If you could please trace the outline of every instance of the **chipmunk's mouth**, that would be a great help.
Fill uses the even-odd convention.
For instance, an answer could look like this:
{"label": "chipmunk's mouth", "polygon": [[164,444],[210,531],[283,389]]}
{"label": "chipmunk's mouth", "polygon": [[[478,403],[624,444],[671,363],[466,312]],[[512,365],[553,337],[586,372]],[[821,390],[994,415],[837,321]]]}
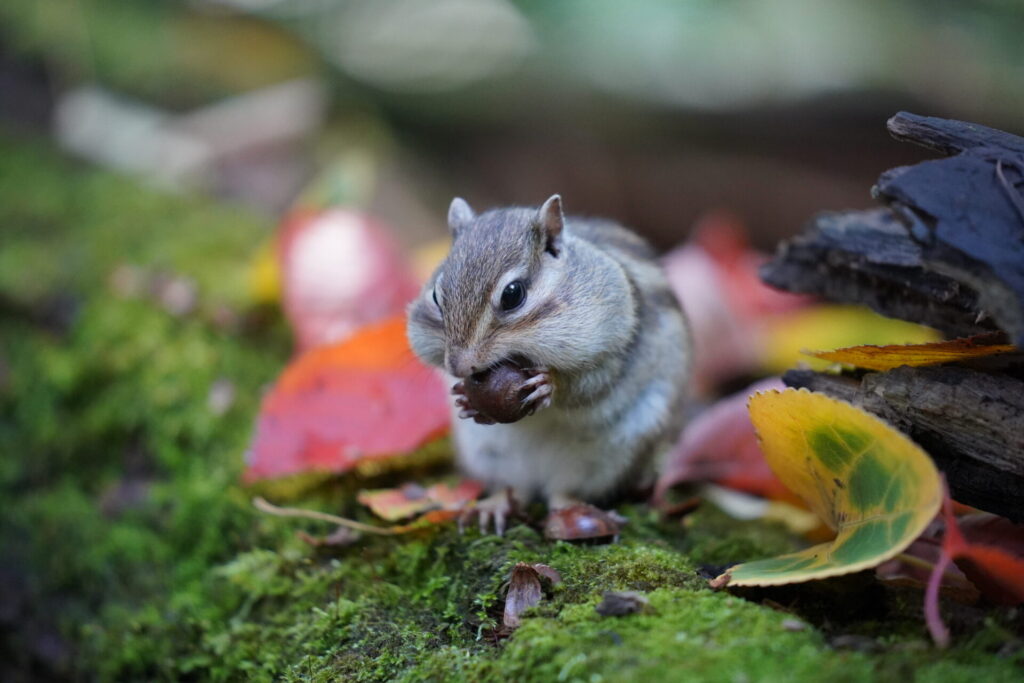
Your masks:
{"label": "chipmunk's mouth", "polygon": [[531,360],[522,354],[514,354],[499,361],[478,372],[471,375],[469,379],[478,384],[486,382],[492,373],[499,368],[504,367],[510,367],[521,370],[533,367]]}

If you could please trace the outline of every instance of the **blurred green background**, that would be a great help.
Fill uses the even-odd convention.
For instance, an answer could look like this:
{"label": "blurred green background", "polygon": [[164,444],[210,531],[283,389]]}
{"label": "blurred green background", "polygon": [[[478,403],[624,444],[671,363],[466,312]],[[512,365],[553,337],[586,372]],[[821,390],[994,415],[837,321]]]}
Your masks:
{"label": "blurred green background", "polygon": [[[386,169],[373,208],[413,241],[438,233],[449,197],[460,193],[478,205],[537,203],[557,190],[574,212],[614,216],[650,235],[661,247],[677,242],[697,216],[710,207],[732,208],[769,245],[822,208],[856,208],[870,204],[868,189],[879,171],[922,155],[887,138],[883,122],[897,110],[968,119],[1013,131],[1024,129],[1024,7],[1014,0],[948,1],[734,0],[567,0],[556,2],[493,0],[206,0],[147,2],[136,0],[6,0],[0,8],[3,114],[9,126],[55,133],[71,148],[90,158],[256,205],[274,215],[343,148],[363,145]],[[126,139],[156,128],[172,139],[140,145]]]}

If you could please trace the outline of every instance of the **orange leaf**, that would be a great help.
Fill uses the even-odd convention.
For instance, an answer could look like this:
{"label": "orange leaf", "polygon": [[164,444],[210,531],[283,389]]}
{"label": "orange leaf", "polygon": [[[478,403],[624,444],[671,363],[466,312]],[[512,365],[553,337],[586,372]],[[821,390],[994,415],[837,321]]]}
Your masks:
{"label": "orange leaf", "polygon": [[255,438],[250,449],[245,477],[246,482],[310,471],[344,472],[361,463],[408,453],[446,432],[449,421],[448,399],[440,378],[413,355],[406,340],[404,318],[399,316],[364,328],[343,342],[314,349],[293,361],[264,399],[257,422]]}
{"label": "orange leaf", "polygon": [[831,351],[807,352],[808,354],[824,360],[852,365],[861,368],[878,371],[884,371],[905,365],[910,366],[925,366],[978,358],[1017,351],[1017,347],[1003,343],[1006,337],[1001,333],[993,333],[946,341],[921,344],[874,346],[870,345],[850,347]]}
{"label": "orange leaf", "polygon": [[426,489],[414,483],[408,483],[398,488],[368,491],[361,491],[358,495],[358,501],[367,506],[379,517],[388,521],[394,521],[437,508],[449,510],[457,510],[480,495],[484,488],[482,484],[474,480],[467,479],[460,481],[455,487],[444,483],[438,483]]}

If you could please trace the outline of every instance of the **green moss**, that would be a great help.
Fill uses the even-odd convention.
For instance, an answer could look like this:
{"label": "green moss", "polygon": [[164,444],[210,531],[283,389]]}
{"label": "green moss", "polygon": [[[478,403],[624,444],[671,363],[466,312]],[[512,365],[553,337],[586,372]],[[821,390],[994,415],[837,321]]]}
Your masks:
{"label": "green moss", "polygon": [[[245,313],[244,266],[270,227],[238,211],[142,190],[124,179],[72,165],[37,145],[6,142],[0,158],[0,224],[7,226],[0,256],[0,501],[0,570],[17,588],[16,618],[0,622],[0,678],[72,676],[111,680],[633,680],[641,679],[740,680],[1010,680],[1021,676],[1020,655],[995,656],[1019,628],[1019,617],[1001,611],[958,634],[955,648],[940,657],[923,645],[919,592],[885,592],[870,577],[733,596],[708,590],[698,568],[772,556],[798,544],[777,525],[735,522],[707,505],[681,524],[661,521],[643,505],[621,508],[630,520],[618,545],[548,543],[532,528],[517,525],[502,539],[442,527],[396,538],[365,538],[345,548],[311,548],[293,535],[297,529],[327,533],[321,525],[260,515],[238,482],[261,391],[289,357],[282,323],[228,334],[201,312],[176,318],[148,300],[117,299],[106,284],[111,269],[125,262],[187,275],[199,282],[201,308],[216,300]],[[504,584],[516,562],[547,562],[564,577],[510,638],[498,640]],[[593,608],[606,590],[638,590],[650,596],[652,613],[604,619]],[[351,502],[352,482],[305,492],[299,504],[366,516]],[[859,633],[876,638],[883,650],[875,655],[837,651],[827,644],[835,633]],[[208,408],[210,387],[223,378],[237,386],[237,399],[223,415]],[[71,297],[75,313],[55,327],[39,314],[40,307],[61,296]],[[793,633],[782,626],[786,618],[801,618],[808,627]],[[65,645],[56,652],[37,646],[59,637]],[[794,610],[793,616],[768,607],[774,603]]]}

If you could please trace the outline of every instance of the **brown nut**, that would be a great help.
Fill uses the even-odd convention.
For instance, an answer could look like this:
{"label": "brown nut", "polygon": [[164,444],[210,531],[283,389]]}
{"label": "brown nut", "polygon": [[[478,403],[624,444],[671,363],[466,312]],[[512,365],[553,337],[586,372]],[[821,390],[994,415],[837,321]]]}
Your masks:
{"label": "brown nut", "polygon": [[522,388],[523,383],[530,378],[529,374],[521,368],[510,363],[506,363],[497,366],[484,373],[479,373],[464,380],[464,393],[471,406],[480,413],[499,423],[512,423],[526,416],[529,408],[522,402],[529,394],[530,388]]}
{"label": "brown nut", "polygon": [[578,540],[609,539],[616,538],[627,520],[614,512],[602,510],[586,503],[579,503],[568,507],[552,510],[544,522],[544,536],[551,540]]}

